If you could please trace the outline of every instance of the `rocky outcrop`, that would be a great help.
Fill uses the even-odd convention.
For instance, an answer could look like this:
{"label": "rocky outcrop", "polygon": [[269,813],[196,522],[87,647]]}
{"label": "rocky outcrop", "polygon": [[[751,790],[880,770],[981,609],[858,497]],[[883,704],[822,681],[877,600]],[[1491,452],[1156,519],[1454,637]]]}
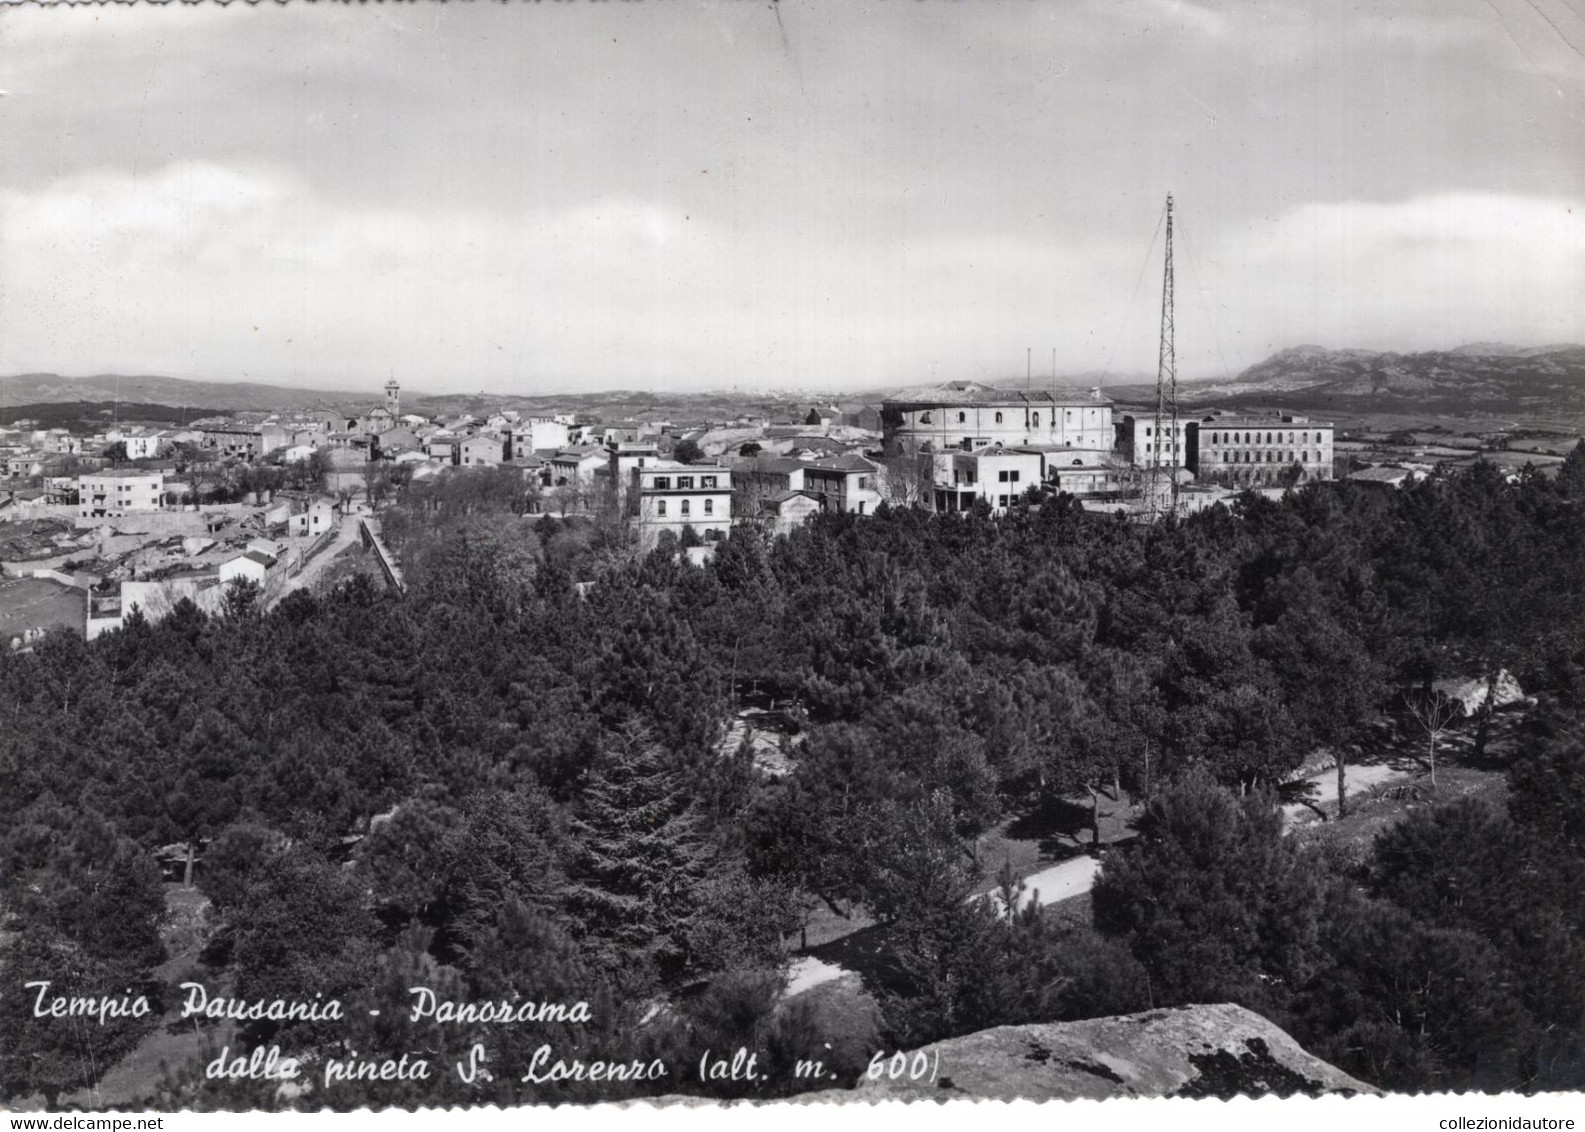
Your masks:
{"label": "rocky outcrop", "polygon": [[918,1079],[863,1081],[856,1092],[840,1095],[856,1100],[972,1098],[1006,1100],[1103,1099],[1133,1097],[1204,1097],[1379,1092],[1304,1051],[1289,1035],[1269,1021],[1239,1006],[1221,1004],[1169,1009],[1076,1022],[1000,1027],[936,1043],[909,1057],[901,1077],[910,1077],[915,1066],[928,1066]]}

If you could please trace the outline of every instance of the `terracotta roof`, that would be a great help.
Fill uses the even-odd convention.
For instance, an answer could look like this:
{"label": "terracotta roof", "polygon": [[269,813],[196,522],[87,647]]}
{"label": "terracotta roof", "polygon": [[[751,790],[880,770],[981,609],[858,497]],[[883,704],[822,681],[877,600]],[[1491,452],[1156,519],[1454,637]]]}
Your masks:
{"label": "terracotta roof", "polygon": [[847,472],[878,472],[878,466],[864,457],[850,453],[842,456],[804,461],[802,466],[807,470]]}

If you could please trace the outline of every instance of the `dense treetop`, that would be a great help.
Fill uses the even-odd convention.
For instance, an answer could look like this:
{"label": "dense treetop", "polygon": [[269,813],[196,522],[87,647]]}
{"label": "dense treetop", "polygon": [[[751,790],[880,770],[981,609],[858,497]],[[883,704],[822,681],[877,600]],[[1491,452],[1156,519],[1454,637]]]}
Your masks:
{"label": "dense treetop", "polygon": [[[1511,881],[1520,862],[1562,894],[1578,870],[1580,763],[1567,713],[1549,713],[1514,781],[1539,800],[1525,816],[1437,810],[1388,834],[1362,874],[1301,859],[1276,828],[1265,793],[1319,748],[1347,748],[1398,690],[1453,672],[1489,678],[1504,667],[1556,703],[1578,703],[1585,684],[1585,453],[1576,452],[1555,482],[1477,469],[1403,489],[1325,483],[1149,526],[1087,514],[1061,495],[997,518],[882,508],[872,517],[826,514],[784,539],[741,528],[700,568],[667,549],[636,557],[618,520],[525,519],[523,497],[498,474],[392,489],[385,525],[414,585],[402,599],[359,579],[325,595],[293,594],[267,613],[243,599],[214,619],[185,604],[154,626],[139,616],[94,643],[55,633],[26,655],[0,655],[0,906],[18,942],[0,955],[8,981],[27,964],[69,963],[110,985],[148,979],[163,954],[155,849],[178,843],[204,847],[197,882],[212,901],[214,971],[250,996],[398,993],[415,971],[462,994],[557,994],[600,1002],[600,1040],[635,1057],[727,1038],[794,1059],[821,1039],[773,1008],[790,938],[814,901],[846,913],[858,902],[898,928],[900,975],[885,991],[893,1037],[925,1038],[974,1026],[1228,996],[1270,1013],[1369,1078],[1403,1084],[1475,1080],[1472,1047],[1499,1030],[1528,1065],[1585,993],[1545,994],[1540,955],[1581,955],[1578,902],[1520,899]],[[976,840],[1002,818],[1104,785],[1151,797],[1135,846],[1109,866],[1095,897],[1098,934],[1058,932],[1037,913],[1008,919],[964,897],[986,884]],[[1439,965],[1485,987],[1475,1032],[1454,1033],[1448,1002],[1417,1000],[1419,1038],[1398,1022],[1347,1020],[1349,1004]],[[742,697],[774,699],[804,730],[791,775],[769,782],[721,740]],[[68,1092],[94,1075],[63,1032],[57,1057],[21,1052],[22,1018],[0,1017],[0,1092]],[[523,1088],[503,1077],[489,1092],[456,1092],[456,1101],[578,1097],[578,1090]],[[287,1036],[312,1048],[408,1040],[385,1030],[340,1037],[311,1029]],[[125,1026],[100,1034],[99,1069],[138,1037]],[[171,1096],[227,1104],[178,1073]],[[407,1097],[396,1084],[351,1102]]]}

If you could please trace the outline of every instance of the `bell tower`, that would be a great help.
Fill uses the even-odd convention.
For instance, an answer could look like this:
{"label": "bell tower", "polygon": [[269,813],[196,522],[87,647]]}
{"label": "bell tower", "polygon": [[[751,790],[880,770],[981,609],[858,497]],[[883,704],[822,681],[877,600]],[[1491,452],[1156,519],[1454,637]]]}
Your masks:
{"label": "bell tower", "polygon": [[385,407],[394,419],[401,416],[400,386],[393,376],[385,385]]}

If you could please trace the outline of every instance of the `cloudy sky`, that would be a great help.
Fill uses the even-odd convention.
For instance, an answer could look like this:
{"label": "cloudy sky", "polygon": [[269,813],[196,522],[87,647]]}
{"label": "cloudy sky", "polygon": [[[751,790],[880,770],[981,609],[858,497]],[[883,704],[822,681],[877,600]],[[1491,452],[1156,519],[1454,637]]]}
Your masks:
{"label": "cloudy sky", "polygon": [[1022,378],[1029,347],[1039,373],[1097,371],[1154,373],[1164,196],[1177,196],[1178,347],[1184,376],[1223,376],[1291,344],[1427,350],[1483,339],[1529,344],[1585,340],[1585,19],[1567,0],[1266,0],[1219,4],[1166,0],[807,3],[588,0],[534,4],[3,7],[0,21],[0,372],[151,373],[340,387],[379,386],[389,374],[420,390],[528,392],[639,388],[853,388],[954,378]]}

